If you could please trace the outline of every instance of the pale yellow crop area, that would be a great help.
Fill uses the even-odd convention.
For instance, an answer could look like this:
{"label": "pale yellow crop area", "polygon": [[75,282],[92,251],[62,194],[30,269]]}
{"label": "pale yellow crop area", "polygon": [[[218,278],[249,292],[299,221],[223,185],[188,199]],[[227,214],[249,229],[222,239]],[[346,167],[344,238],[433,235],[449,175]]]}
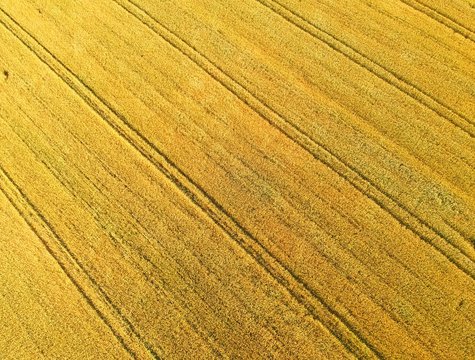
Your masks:
{"label": "pale yellow crop area", "polygon": [[475,2],[471,0],[160,0],[0,0],[0,359],[412,359],[475,359]]}

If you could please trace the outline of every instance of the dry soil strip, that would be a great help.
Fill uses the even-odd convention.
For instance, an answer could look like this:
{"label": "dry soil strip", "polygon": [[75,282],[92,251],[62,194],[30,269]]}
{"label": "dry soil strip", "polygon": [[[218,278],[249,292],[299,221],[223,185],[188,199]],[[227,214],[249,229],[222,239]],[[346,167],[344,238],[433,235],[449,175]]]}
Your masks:
{"label": "dry soil strip", "polygon": [[356,355],[363,358],[376,358],[381,356],[377,350],[363,338],[361,334],[346,320],[338,314],[317,294],[312,290],[295,274],[278,260],[271,255],[264,246],[245,229],[212,198],[199,187],[158,149],[138,132],[122,115],[113,110],[107,102],[96,94],[89,87],[25,30],[12,18],[0,9],[0,22],[47,66],[54,72],[128,143],[147,159],[197,206],[228,234],[273,277],[313,316],[315,320],[323,325],[349,350]]}

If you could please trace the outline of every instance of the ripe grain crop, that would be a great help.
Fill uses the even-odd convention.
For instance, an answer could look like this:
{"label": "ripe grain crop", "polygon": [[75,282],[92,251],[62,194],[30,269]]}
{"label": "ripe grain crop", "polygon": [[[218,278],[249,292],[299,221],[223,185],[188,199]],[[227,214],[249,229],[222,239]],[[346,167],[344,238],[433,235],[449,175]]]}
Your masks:
{"label": "ripe grain crop", "polygon": [[73,0],[67,2],[38,0],[0,0],[0,251],[0,357],[7,359],[149,359],[267,358],[286,359],[398,358],[405,359],[470,359],[475,357],[475,8],[471,1],[383,0],[253,0],[233,1]]}

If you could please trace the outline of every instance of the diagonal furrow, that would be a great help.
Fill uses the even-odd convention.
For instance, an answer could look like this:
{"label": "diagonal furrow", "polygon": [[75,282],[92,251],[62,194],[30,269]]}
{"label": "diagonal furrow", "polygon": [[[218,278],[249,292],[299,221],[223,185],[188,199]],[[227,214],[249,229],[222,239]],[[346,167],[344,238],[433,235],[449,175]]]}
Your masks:
{"label": "diagonal furrow", "polygon": [[255,0],[303,31],[315,38],[323,42],[335,51],[339,53],[371,73],[385,82],[393,86],[416,101],[424,105],[431,110],[457,127],[473,139],[475,136],[475,126],[473,121],[435,98],[431,95],[384,66],[372,60],[365,55],[342,40],[311,23],[297,13],[275,0]]}
{"label": "diagonal furrow", "polygon": [[435,21],[445,26],[451,30],[474,42],[475,42],[475,32],[449,16],[441,13],[427,5],[420,2],[416,0],[400,0],[400,1],[417,11],[422,13],[430,18]]}
{"label": "diagonal furrow", "polygon": [[[94,211],[94,206],[82,196],[74,191],[74,186],[66,181],[65,178],[59,175],[60,172],[55,167],[50,165],[42,159],[41,160],[37,149],[31,146],[17,131],[11,124],[6,124],[18,137],[29,150],[34,154],[37,161],[42,163],[55,179],[73,196],[84,204],[88,208],[91,213]],[[143,261],[156,270],[158,266],[147,256],[143,252],[141,248],[137,246],[134,242],[123,239],[120,240],[111,234],[113,237],[114,242],[118,244],[125,244],[134,251],[139,257]],[[163,290],[163,284],[160,288],[156,280],[149,276],[141,265],[137,267],[142,275],[153,287],[158,293]],[[185,321],[190,327],[194,331],[204,340],[207,341],[202,330],[194,323],[185,318]],[[216,348],[214,341],[211,345],[211,349],[217,357],[222,357],[223,352],[219,349]],[[94,187],[94,182],[87,177],[88,176],[79,169],[77,169]],[[21,109],[20,111],[34,124],[34,120],[30,118],[28,114]],[[136,217],[130,213],[130,214],[139,224],[141,228],[147,231]],[[131,257],[131,253],[125,253],[125,257]],[[96,188],[97,191],[102,193],[102,189]],[[48,138],[48,142],[52,142],[50,138]],[[151,237],[153,235],[149,234],[147,235]],[[45,133],[42,134],[47,137]],[[166,254],[171,257],[169,253]],[[181,304],[176,306],[182,306]],[[119,206],[123,208],[120,204]]]}
{"label": "diagonal furrow", "polygon": [[337,154],[320,142],[314,139],[303,130],[280,115],[230,76],[216,64],[207,58],[191,45],[184,41],[131,1],[127,0],[113,0],[147,26],[158,35],[200,67],[219,83],[286,136],[311,154],[314,158],[323,163],[350,183],[360,192],[390,214],[399,222],[401,226],[410,230],[424,241],[442,254],[452,263],[471,278],[475,280],[475,262],[465,251],[457,246],[457,242],[460,237],[464,241],[462,234],[456,233],[456,240],[432,226],[426,221],[420,218],[413,213],[350,164],[341,159]]}
{"label": "diagonal furrow", "polygon": [[370,358],[381,357],[377,350],[363,338],[359,332],[344,318],[335,312],[322,297],[309,288],[307,284],[280,261],[271,255],[268,250],[213,198],[183,172],[153,144],[131,125],[126,118],[113,109],[109,103],[97,94],[76,75],[61,62],[57,57],[44,47],[12,18],[0,8],[0,22],[62,80],[114,130],[132,147],[144,157],[181,191],[203,212],[218,226],[228,234],[234,240],[287,291],[309,312],[316,321],[326,327],[345,347],[356,355],[363,358]]}
{"label": "diagonal furrow", "polygon": [[159,359],[159,357],[148,344],[144,342],[128,319],[124,317],[118,308],[111,300],[96,281],[88,272],[78,258],[69,248],[62,238],[57,233],[37,207],[32,203],[2,166],[0,164],[0,189],[30,228],[41,241],[48,252],[55,260],[69,279],[100,318],[111,331],[115,337],[132,358],[138,359],[143,358],[150,358]]}

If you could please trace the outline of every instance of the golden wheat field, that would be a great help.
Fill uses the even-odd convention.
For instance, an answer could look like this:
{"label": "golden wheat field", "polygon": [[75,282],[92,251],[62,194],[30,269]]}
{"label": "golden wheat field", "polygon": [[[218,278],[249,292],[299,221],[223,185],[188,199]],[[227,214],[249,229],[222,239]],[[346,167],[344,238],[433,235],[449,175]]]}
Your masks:
{"label": "golden wheat field", "polygon": [[0,0],[0,359],[456,359],[475,359],[475,0]]}

